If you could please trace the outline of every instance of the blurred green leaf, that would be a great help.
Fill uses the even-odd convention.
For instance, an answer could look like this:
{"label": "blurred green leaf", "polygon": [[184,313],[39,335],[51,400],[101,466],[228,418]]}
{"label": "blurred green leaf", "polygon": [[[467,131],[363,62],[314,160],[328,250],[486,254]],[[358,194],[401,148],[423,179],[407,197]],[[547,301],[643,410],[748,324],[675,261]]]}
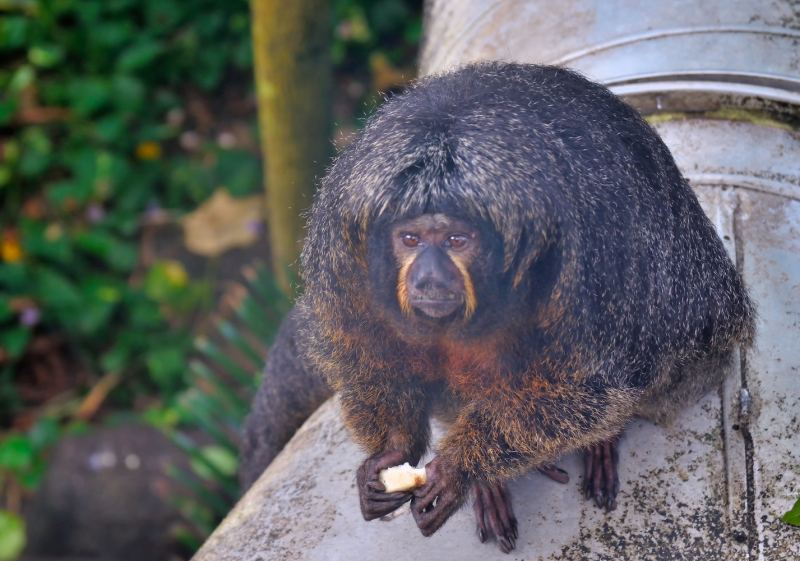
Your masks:
{"label": "blurred green leaf", "polygon": [[29,288],[30,277],[28,267],[25,263],[0,263],[0,287],[4,287],[8,290],[16,292],[23,292]]}
{"label": "blurred green leaf", "polygon": [[100,77],[82,77],[73,79],[69,89],[70,100],[70,104],[73,110],[78,114],[84,117],[91,116],[104,107],[112,100],[112,87],[108,80]]}
{"label": "blurred green leaf", "polygon": [[48,417],[40,417],[34,424],[27,434],[27,438],[33,448],[38,451],[42,451],[47,447],[56,443],[60,435],[59,424],[55,419]]}
{"label": "blurred green leaf", "polygon": [[14,116],[17,110],[18,105],[18,101],[16,97],[9,97],[5,99],[0,99],[0,125],[8,123]]}
{"label": "blurred green leaf", "polygon": [[140,330],[157,329],[165,325],[165,320],[157,304],[141,295],[137,294],[137,297],[129,299],[128,303],[130,316],[130,326],[135,329]]}
{"label": "blurred green leaf", "polygon": [[91,184],[81,184],[75,181],[64,180],[49,184],[46,193],[47,198],[57,207],[66,210],[70,205],[80,203],[86,202],[91,194]]}
{"label": "blurred green leaf", "polygon": [[145,4],[145,11],[148,25],[155,33],[163,33],[172,29],[180,23],[181,16],[188,11],[174,0],[148,0]]}
{"label": "blurred green leaf", "polygon": [[124,73],[139,70],[151,64],[155,58],[164,52],[164,48],[159,42],[147,39],[140,39],[137,43],[124,50],[117,61],[117,71]]}
{"label": "blurred green leaf", "polygon": [[214,478],[214,473],[208,468],[207,464],[211,464],[220,472],[231,477],[236,474],[238,467],[238,459],[235,453],[227,449],[220,446],[206,446],[199,449],[206,463],[201,462],[194,459],[191,460],[191,466],[194,472],[198,474],[202,479],[210,480]]}
{"label": "blurred green leaf", "polygon": [[227,187],[230,194],[235,197],[242,197],[259,192],[261,188],[261,168],[259,162],[253,155],[246,152],[235,150],[225,150],[218,153],[217,162],[218,183]]}
{"label": "blurred green leaf", "polygon": [[180,262],[172,260],[160,260],[155,262],[148,272],[145,281],[145,290],[148,296],[154,300],[160,302],[167,302],[172,301],[186,290],[189,279],[188,274],[183,266]]}
{"label": "blurred green leaf", "polygon": [[109,19],[101,25],[96,27],[92,30],[93,38],[100,45],[105,47],[116,48],[121,46],[134,37],[136,33],[136,29],[130,21]]}
{"label": "blurred green leaf", "polygon": [[132,351],[126,343],[118,341],[114,346],[100,358],[100,365],[104,372],[112,372],[121,371],[128,363]]}
{"label": "blurred green leaf", "polygon": [[28,52],[28,60],[35,66],[42,68],[49,68],[54,66],[60,62],[63,59],[64,53],[63,49],[59,45],[45,44],[39,44],[31,47]]}
{"label": "blurred green leaf", "polygon": [[103,278],[95,277],[87,280],[80,286],[84,303],[78,317],[77,326],[84,334],[93,334],[107,326],[122,296],[122,291],[117,287],[110,284]]}
{"label": "blurred green leaf", "polygon": [[0,165],[0,190],[5,186],[10,183],[13,173],[10,167],[6,165]]}
{"label": "blurred green leaf", "polygon": [[22,435],[11,433],[0,441],[0,467],[16,472],[20,472],[33,466],[35,459],[35,451],[30,441]]}
{"label": "blurred green leaf", "polygon": [[149,352],[146,356],[146,363],[151,379],[164,391],[168,393],[172,393],[180,388],[185,370],[186,362],[186,354],[182,349],[170,348],[163,348]]}
{"label": "blurred green leaf", "polygon": [[75,245],[84,251],[102,259],[115,271],[122,272],[128,272],[133,269],[138,258],[138,250],[133,243],[123,241],[108,233],[97,229],[93,229],[79,234],[75,236]]}
{"label": "blurred green leaf", "polygon": [[142,415],[144,422],[153,427],[161,429],[170,429],[174,428],[180,423],[181,419],[179,411],[172,407],[153,407],[146,410]]}
{"label": "blurred green leaf", "polygon": [[0,346],[11,358],[19,358],[25,350],[30,339],[31,335],[30,330],[21,327],[8,328],[0,329]]}
{"label": "blurred green leaf", "polygon": [[125,111],[134,112],[138,111],[142,108],[146,94],[146,87],[140,80],[132,76],[124,75],[116,75],[113,80],[113,85],[114,101],[118,108]]}
{"label": "blurred green leaf", "polygon": [[103,142],[114,142],[124,137],[127,131],[125,121],[117,115],[97,120],[95,124],[97,137]]}
{"label": "blurred green leaf", "polygon": [[9,91],[17,93],[33,83],[37,77],[34,69],[31,65],[21,65],[14,73],[9,84]]}
{"label": "blurred green leaf", "polygon": [[27,17],[16,15],[4,15],[0,20],[0,50],[9,50],[18,49],[24,46],[28,36],[31,25],[31,20]]}
{"label": "blurred green leaf", "polygon": [[790,511],[786,512],[781,518],[782,521],[795,526],[800,526],[800,499],[798,499]]}
{"label": "blurred green leaf", "polygon": [[30,490],[36,489],[39,485],[45,473],[45,463],[39,458],[30,468],[16,475],[17,481],[21,484],[23,488]]}
{"label": "blurred green leaf", "polygon": [[9,306],[10,302],[10,298],[6,295],[0,294],[0,323],[4,322],[14,317],[14,313]]}
{"label": "blurred green leaf", "polygon": [[52,142],[42,128],[38,127],[28,127],[22,135],[22,152],[19,167],[20,172],[23,176],[30,177],[38,176],[46,170],[52,161]]}
{"label": "blurred green leaf", "polygon": [[75,284],[62,274],[52,269],[45,267],[40,267],[36,270],[35,277],[35,288],[37,297],[44,303],[46,307],[67,311],[73,311],[79,308],[83,302],[79,291]]}
{"label": "blurred green leaf", "polygon": [[70,243],[59,225],[55,224],[49,225],[44,223],[25,220],[20,223],[22,234],[23,250],[27,255],[63,264],[69,263],[74,257]]}
{"label": "blurred green leaf", "polygon": [[11,512],[0,510],[0,561],[13,561],[21,554],[26,544],[26,532],[25,523],[21,516]]}

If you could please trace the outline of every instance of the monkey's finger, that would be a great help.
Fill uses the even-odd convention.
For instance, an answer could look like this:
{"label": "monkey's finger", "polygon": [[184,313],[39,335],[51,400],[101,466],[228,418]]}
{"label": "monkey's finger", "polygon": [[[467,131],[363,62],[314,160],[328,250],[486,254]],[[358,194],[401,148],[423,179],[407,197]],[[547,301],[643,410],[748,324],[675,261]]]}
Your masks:
{"label": "monkey's finger", "polygon": [[611,445],[610,441],[607,441],[602,444],[603,450],[603,457],[602,466],[604,483],[605,499],[605,505],[608,512],[616,508],[616,504],[612,495],[614,485],[615,471],[611,449]]}
{"label": "monkey's finger", "polygon": [[417,507],[422,511],[427,510],[434,502],[444,486],[436,482],[429,482],[429,483],[417,489],[412,492]]}
{"label": "monkey's finger", "polygon": [[503,503],[505,507],[507,517],[510,522],[510,529],[512,530],[514,538],[518,540],[518,522],[514,514],[512,506],[511,496],[506,485],[502,483],[499,487],[503,500]]}
{"label": "monkey's finger", "polygon": [[477,527],[476,533],[480,542],[484,543],[486,539],[486,528],[484,516],[484,505],[479,485],[474,483],[472,490],[473,494],[473,507],[476,519]]}
{"label": "monkey's finger", "polygon": [[604,451],[603,466],[605,483],[606,503],[606,508],[609,512],[615,510],[617,505],[616,501],[616,497],[619,491],[618,463],[619,461],[618,446],[618,438],[614,438],[604,443]]}
{"label": "monkey's finger", "polygon": [[605,505],[605,495],[603,489],[603,480],[602,453],[602,445],[597,445],[592,448],[594,448],[595,456],[593,462],[593,472],[592,489],[593,487],[595,501],[598,507],[603,508]]}
{"label": "monkey's finger", "polygon": [[406,502],[412,498],[411,494],[405,492],[387,493],[369,490],[364,493],[364,498],[368,500],[380,502],[402,501]]}
{"label": "monkey's finger", "polygon": [[497,513],[504,530],[505,535],[515,539],[514,530],[511,519],[514,516],[509,517],[510,506],[506,504],[505,498],[501,490],[500,485],[494,485],[491,489]]}
{"label": "monkey's finger", "polygon": [[361,508],[364,519],[370,521],[384,516],[393,512],[402,506],[407,501],[401,501],[388,503],[384,503],[369,501],[363,502],[362,500]]}
{"label": "monkey's finger", "polygon": [[593,494],[592,482],[593,480],[594,454],[594,445],[587,447],[584,451],[584,481],[583,483],[585,499],[590,499]]}
{"label": "monkey's finger", "polygon": [[435,505],[428,509],[421,509],[413,503],[418,499],[412,500],[412,514],[423,536],[427,537],[436,532],[457,509],[460,504],[451,493],[443,493]]}
{"label": "monkey's finger", "polygon": [[381,470],[397,466],[409,461],[406,453],[401,451],[392,451],[376,458],[373,460],[374,464],[371,468],[373,472],[377,475]]}

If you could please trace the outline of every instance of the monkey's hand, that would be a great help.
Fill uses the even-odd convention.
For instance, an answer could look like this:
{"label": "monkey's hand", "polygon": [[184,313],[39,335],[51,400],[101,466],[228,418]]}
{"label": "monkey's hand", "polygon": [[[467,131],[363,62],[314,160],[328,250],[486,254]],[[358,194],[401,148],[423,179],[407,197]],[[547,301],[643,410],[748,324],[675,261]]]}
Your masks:
{"label": "monkey's hand", "polygon": [[411,511],[417,525],[423,535],[427,537],[436,532],[444,523],[463,503],[465,498],[463,477],[457,468],[437,455],[426,467],[427,482],[422,486],[412,491],[414,496],[411,505]]}
{"label": "monkey's hand", "polygon": [[415,466],[419,458],[413,458],[403,451],[395,450],[377,454],[366,460],[357,471],[357,481],[360,497],[360,505],[362,514],[367,521],[381,517],[394,511],[412,498],[412,492],[405,492],[385,493],[385,487],[379,480],[379,472],[384,469],[400,465],[407,462]]}

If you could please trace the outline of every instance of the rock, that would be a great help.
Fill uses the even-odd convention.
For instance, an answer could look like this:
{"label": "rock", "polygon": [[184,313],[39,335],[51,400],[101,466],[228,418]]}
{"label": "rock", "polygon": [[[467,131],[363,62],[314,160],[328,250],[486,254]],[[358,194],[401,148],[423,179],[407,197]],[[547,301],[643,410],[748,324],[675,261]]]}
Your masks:
{"label": "rock", "polygon": [[166,475],[165,468],[169,463],[188,470],[188,462],[184,454],[164,436],[153,428],[132,424],[109,428],[102,428],[85,435],[66,437],[55,449],[48,472],[32,503],[26,509],[29,532],[26,559],[56,559],[63,561],[70,559],[105,561],[170,561],[179,549],[170,533],[182,520],[177,508],[171,505],[170,498],[185,491],[180,484]]}

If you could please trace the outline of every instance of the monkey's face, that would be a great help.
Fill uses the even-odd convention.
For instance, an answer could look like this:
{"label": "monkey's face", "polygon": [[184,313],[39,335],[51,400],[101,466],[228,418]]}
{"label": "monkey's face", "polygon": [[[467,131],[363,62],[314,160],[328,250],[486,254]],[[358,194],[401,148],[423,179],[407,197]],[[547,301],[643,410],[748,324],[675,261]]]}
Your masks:
{"label": "monkey's face", "polygon": [[414,313],[414,309],[431,318],[443,318],[462,308],[466,320],[472,315],[477,304],[473,285],[468,270],[471,263],[481,252],[481,240],[477,230],[465,222],[450,218],[443,214],[426,214],[416,218],[397,222],[392,229],[391,236],[393,252],[399,266],[399,275],[397,289],[398,300],[403,313],[409,315]]}

